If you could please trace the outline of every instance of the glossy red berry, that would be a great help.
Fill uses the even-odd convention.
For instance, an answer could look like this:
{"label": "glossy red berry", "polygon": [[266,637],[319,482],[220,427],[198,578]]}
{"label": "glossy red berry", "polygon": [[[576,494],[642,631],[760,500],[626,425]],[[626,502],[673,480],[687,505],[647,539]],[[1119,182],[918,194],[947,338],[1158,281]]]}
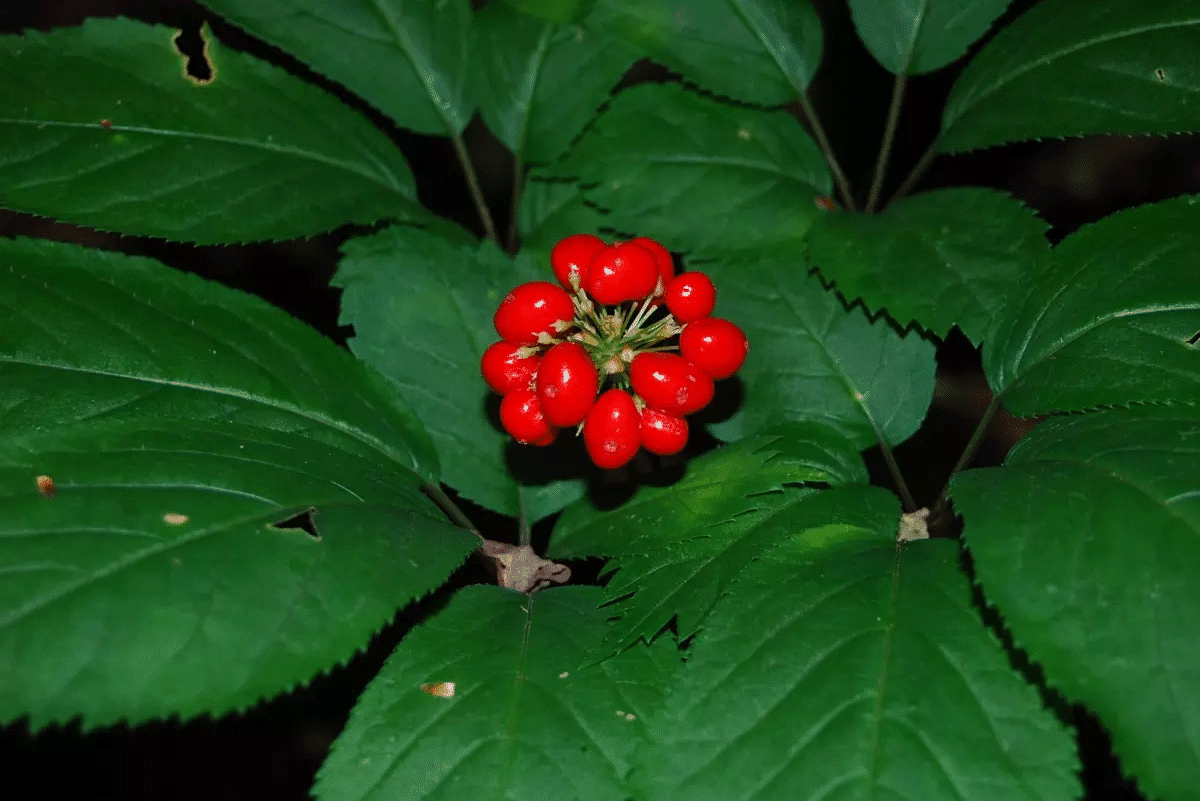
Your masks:
{"label": "glossy red berry", "polygon": [[594,402],[599,388],[599,375],[588,352],[582,345],[572,342],[563,342],[555,345],[548,350],[542,359],[535,382],[537,394],[545,417],[551,425],[562,427],[573,426],[583,422]]}
{"label": "glossy red berry", "polygon": [[687,443],[689,431],[688,424],[685,418],[667,414],[646,406],[641,413],[641,437],[643,446],[650,452],[660,455],[672,455],[681,451]]}
{"label": "glossy red berry", "polygon": [[581,233],[570,235],[561,240],[553,247],[550,257],[551,267],[559,282],[569,290],[574,290],[570,277],[572,273],[578,274],[581,286],[588,266],[595,255],[607,247],[606,243],[598,237],[590,234]]}
{"label": "glossy red berry", "polygon": [[518,389],[528,389],[537,371],[541,358],[532,347],[497,341],[488,347],[481,358],[481,372],[485,380],[493,390],[503,395]]}
{"label": "glossy red berry", "polygon": [[667,287],[664,299],[668,309],[678,323],[685,324],[709,316],[715,307],[716,292],[712,281],[703,272],[685,272],[671,280]]}
{"label": "glossy red berry", "polygon": [[659,269],[652,254],[642,247],[631,242],[623,242],[606,248],[595,255],[588,267],[584,280],[584,288],[594,301],[603,305],[613,305],[632,300],[640,300],[653,293],[659,278]]}
{"label": "glossy red berry", "polygon": [[650,408],[676,416],[691,414],[706,406],[712,399],[714,392],[713,380],[693,364],[677,354],[657,352],[644,352],[636,355],[630,365],[630,381],[634,390]]}
{"label": "glossy red berry", "polygon": [[537,343],[540,334],[554,336],[568,329],[574,317],[574,306],[570,297],[564,289],[548,282],[537,281],[518,285],[503,299],[494,316],[494,325],[503,340],[513,344],[532,345]]}
{"label": "glossy red berry", "polygon": [[[671,254],[666,248],[656,241],[647,237],[639,236],[629,241],[633,244],[638,245],[648,251],[654,258],[661,280],[661,288],[664,292],[666,286],[674,276],[674,264]],[[660,295],[663,293],[656,290],[655,295]]]}
{"label": "glossy red berry", "polygon": [[621,467],[631,460],[640,447],[640,418],[632,397],[622,389],[608,389],[599,397],[587,415],[584,423],[583,434],[586,449],[593,462],[600,467],[610,469]]}
{"label": "glossy red berry", "polygon": [[738,326],[724,319],[710,317],[688,323],[680,334],[679,347],[682,356],[712,378],[722,379],[733,375],[745,362],[749,347],[748,339]]}
{"label": "glossy red berry", "polygon": [[547,423],[536,394],[529,389],[519,389],[504,396],[501,402],[499,412],[502,425],[513,438],[522,443],[541,446],[550,444],[554,437],[554,432]]}

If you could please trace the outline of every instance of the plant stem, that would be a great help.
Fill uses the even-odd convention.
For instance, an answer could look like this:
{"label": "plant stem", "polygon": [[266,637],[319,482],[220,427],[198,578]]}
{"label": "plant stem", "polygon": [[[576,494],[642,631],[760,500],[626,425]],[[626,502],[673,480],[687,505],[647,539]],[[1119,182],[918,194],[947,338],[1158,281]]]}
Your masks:
{"label": "plant stem", "polygon": [[451,138],[454,149],[467,181],[472,200],[480,217],[486,236],[492,240],[499,247],[503,248],[504,244],[498,234],[472,162],[461,134],[455,134]]}
{"label": "plant stem", "polygon": [[519,206],[523,190],[524,178],[524,165],[520,154],[514,154],[514,164],[512,178],[512,185],[510,197],[510,218],[505,240],[505,250],[512,255],[517,249]]}
{"label": "plant stem", "polygon": [[882,432],[877,426],[873,417],[868,414],[867,416],[873,429],[888,469],[896,484],[897,490],[901,498],[904,511],[912,512],[917,510],[915,501],[907,485],[906,481]]}
{"label": "plant stem", "polygon": [[888,205],[894,203],[905,196],[911,190],[924,174],[936,156],[936,139],[928,148],[906,178],[888,201]]}
{"label": "plant stem", "polygon": [[529,546],[531,542],[531,527],[529,523],[525,502],[523,489],[518,488],[518,497],[519,515],[518,519],[519,531],[519,540],[518,544],[522,547]]}
{"label": "plant stem", "polygon": [[865,209],[869,214],[876,210],[886,171],[895,137],[901,110],[907,78],[907,74],[901,73],[895,77],[885,128],[876,162],[875,170]]}
{"label": "plant stem", "polygon": [[800,93],[799,100],[801,110],[814,138],[825,158],[832,174],[844,207],[848,210],[855,211],[856,207],[851,187],[839,163],[817,115],[809,101],[806,94]]}
{"label": "plant stem", "polygon": [[422,489],[443,511],[456,525],[474,534],[482,539],[482,535],[466,515],[453,501],[438,484],[430,482],[422,485]]}
{"label": "plant stem", "polygon": [[935,504],[933,516],[937,516],[944,512],[947,504],[947,495],[949,487],[949,479],[969,465],[973,459],[986,434],[992,419],[1000,407],[1000,397],[997,393],[990,401],[957,462],[951,471],[946,484],[941,491]]}

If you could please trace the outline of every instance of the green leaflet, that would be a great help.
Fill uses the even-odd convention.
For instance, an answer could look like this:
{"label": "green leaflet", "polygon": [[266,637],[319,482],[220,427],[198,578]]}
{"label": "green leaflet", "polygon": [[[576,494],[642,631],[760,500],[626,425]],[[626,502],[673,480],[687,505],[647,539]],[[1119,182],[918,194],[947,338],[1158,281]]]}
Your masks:
{"label": "green leaflet", "polygon": [[[663,686],[677,662],[674,647],[638,648],[600,665],[586,665],[587,655],[604,631],[603,614],[596,609],[602,590],[595,587],[554,588],[529,597],[499,588],[476,586],[461,590],[442,611],[407,636],[363,694],[319,774],[315,794],[318,799],[369,801],[395,798],[441,800],[506,798],[521,801],[623,801],[628,797],[624,781],[632,750],[642,737],[644,719],[659,705]],[[453,697],[436,697],[421,691],[421,685],[454,682]]]}
{"label": "green leaflet", "polygon": [[1200,18],[1193,0],[1106,0],[1044,0],[1005,28],[980,51],[956,81],[944,110],[938,151],[951,153],[1021,140],[1105,133],[1163,134],[1200,129],[1200,105],[1194,101],[1200,82],[1194,67],[1194,55],[1200,47]]}
{"label": "green leaflet", "polygon": [[880,488],[854,487],[827,491],[785,510],[767,524],[778,544],[749,566],[709,616],[669,690],[663,710],[647,723],[650,746],[639,753],[632,780],[647,800],[752,798],[761,801],[802,797],[964,799],[997,797],[1050,801],[1078,796],[1076,748],[1068,732],[1041,704],[1037,692],[1010,668],[1005,652],[981,624],[953,542],[931,540],[896,547],[897,501]]}
{"label": "green leaflet", "polygon": [[1016,642],[1044,669],[1047,683],[1095,712],[1110,734],[1123,767],[1135,776],[1147,798],[1188,798],[1200,767],[1200,671],[1195,634],[1200,625],[1200,416],[1194,405],[1107,411],[1047,421],[1035,429],[1010,454],[1005,467],[957,474],[950,485],[955,507],[965,518],[965,539],[973,556],[977,577],[990,603],[999,609]]}
{"label": "green leaflet", "polygon": [[656,61],[679,73],[709,91],[750,103],[777,105],[794,100],[805,92],[820,63],[822,54],[821,22],[807,0],[594,0],[584,24],[618,35]]}
{"label": "green leaflet", "polygon": [[421,133],[459,135],[469,122],[477,103],[469,90],[471,7],[469,0],[436,0],[421,2],[388,0],[203,0],[204,4],[251,33],[296,55],[318,72],[342,84],[393,119],[398,125]]}
{"label": "green leaflet", "polygon": [[797,249],[819,211],[812,200],[831,191],[831,179],[821,154],[795,118],[783,111],[764,111],[728,105],[695,94],[675,84],[646,84],[627,89],[617,96],[564,161],[547,168],[547,174],[578,179],[587,199],[610,212],[607,222],[612,227],[655,238],[671,249],[702,254]]}
{"label": "green leaflet", "polygon": [[491,321],[497,306],[512,288],[525,281],[545,279],[549,270],[539,269],[525,253],[512,261],[489,242],[469,246],[420,229],[396,226],[374,235],[349,241],[334,283],[344,288],[341,320],[355,326],[356,336],[349,342],[354,353],[386,375],[424,423],[439,451],[443,480],[465,497],[490,509],[515,517],[524,511],[531,522],[552,513],[579,497],[583,491],[581,449],[570,432],[565,432],[550,449],[517,445],[500,429],[497,414],[499,399],[481,379],[479,364],[484,349],[498,338]]}
{"label": "green leaflet", "polygon": [[894,74],[917,75],[937,70],[964,55],[970,44],[982,36],[1012,0],[850,0],[850,7],[856,29],[867,48],[879,63]]}
{"label": "green leaflet", "polygon": [[720,289],[715,314],[737,323],[748,335],[751,347],[745,366],[726,384],[740,383],[742,402],[736,415],[711,427],[714,434],[725,441],[736,440],[764,426],[785,421],[818,421],[835,429],[861,449],[881,439],[894,446],[915,432],[926,414],[934,388],[934,347],[913,331],[901,337],[884,317],[871,322],[859,308],[847,310],[834,293],[823,289],[817,277],[806,274],[804,263],[792,264],[782,258],[740,262],[719,262],[703,267]]}
{"label": "green leaflet", "polygon": [[488,4],[476,14],[473,30],[473,78],[484,122],[522,162],[547,162],[559,157],[592,118],[636,56],[627,46],[607,34],[573,25],[561,25],[524,15],[501,2]]}
{"label": "green leaflet", "polygon": [[1012,413],[1023,416],[1138,402],[1196,401],[1200,396],[1200,351],[1194,337],[1200,330],[1200,272],[1195,267],[1195,255],[1200,249],[1200,197],[1180,198],[1118,212],[1067,237],[1046,258],[1022,293],[1013,297],[998,316],[992,340],[984,349],[984,367],[991,385]]}
{"label": "green leaflet", "polygon": [[[0,240],[0,442],[0,561],[5,575],[0,590],[0,720],[28,714],[34,728],[82,715],[85,727],[178,714],[225,713],[280,693],[351,656],[402,605],[440,584],[478,541],[446,524],[418,488],[437,473],[429,438],[381,379],[327,340],[261,300],[139,258],[47,242]],[[276,524],[309,511],[319,539]]]}
{"label": "green leaflet", "polygon": [[807,234],[808,259],[850,301],[860,299],[873,311],[883,310],[904,327],[913,321],[942,338],[957,324],[976,345],[985,341],[1003,305],[1031,281],[1049,247],[1045,234],[1048,226],[1026,207],[1007,195],[985,188],[952,188],[919,194],[889,205],[879,214],[838,212],[821,215]]}
{"label": "green leaflet", "polygon": [[0,38],[0,206],[123,233],[211,243],[294,238],[319,233],[349,222],[369,223],[381,219],[423,216],[409,169],[397,149],[366,119],[330,95],[261,60],[225,48],[205,33],[213,80],[201,86],[188,77],[173,43],[176,30],[120,19],[92,19],[79,27]]}

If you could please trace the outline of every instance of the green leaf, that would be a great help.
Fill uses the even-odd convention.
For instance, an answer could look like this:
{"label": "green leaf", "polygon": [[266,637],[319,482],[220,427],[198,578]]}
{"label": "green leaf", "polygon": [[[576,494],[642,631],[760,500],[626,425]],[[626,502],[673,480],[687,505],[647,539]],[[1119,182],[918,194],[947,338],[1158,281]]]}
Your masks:
{"label": "green leaf", "polygon": [[594,0],[499,0],[528,15],[554,22],[563,23],[575,22],[583,16]]}
{"label": "green leaf", "polygon": [[1000,610],[1018,645],[1043,667],[1047,682],[1097,714],[1110,734],[1123,768],[1136,776],[1144,794],[1151,798],[1189,798],[1200,768],[1200,670],[1195,634],[1200,620],[1200,409],[1181,406],[1108,411],[1047,421],[1032,431],[1010,454],[1005,467],[971,471],[955,476],[950,486],[956,509],[965,517],[965,538],[973,556],[977,577],[989,601]]}
{"label": "green leaf", "polygon": [[536,262],[547,264],[554,245],[564,237],[574,233],[598,233],[608,218],[586,202],[578,186],[572,182],[540,180],[539,171],[531,172],[522,193],[518,224],[522,235],[522,248],[532,256]]}
{"label": "green leaf", "polygon": [[818,213],[813,199],[831,192],[831,179],[819,150],[792,115],[781,111],[765,111],[733,106],[702,97],[674,84],[646,84],[620,92],[565,160],[551,168],[556,175],[579,178],[588,199],[611,212],[609,225],[656,238],[672,250],[711,253],[797,247]]}
{"label": "green leaf", "polygon": [[708,90],[738,100],[765,105],[789,103],[805,93],[822,59],[822,34],[820,21],[808,0],[595,0],[585,24],[620,36],[656,61]]}
{"label": "green leaf", "polygon": [[415,228],[396,226],[364,238],[352,239],[343,247],[344,257],[333,282],[343,288],[342,322],[356,326],[350,345],[355,354],[388,376],[430,432],[442,463],[442,479],[465,497],[487,508],[516,517],[524,510],[530,522],[557,511],[583,494],[584,485],[567,456],[581,449],[568,431],[549,450],[518,445],[499,429],[497,414],[499,399],[481,379],[479,363],[484,349],[498,338],[491,321],[496,308],[509,291],[522,282],[545,279],[549,271],[539,270],[525,254],[512,261],[489,242],[470,247]]}
{"label": "green leaf", "polygon": [[953,542],[928,540],[896,547],[896,498],[878,488],[847,488],[819,494],[813,503],[798,503],[766,523],[779,544],[752,564],[711,614],[670,687],[663,710],[647,723],[650,745],[638,753],[631,779],[647,801],[678,799],[918,798],[932,801],[995,798],[1053,801],[1078,797],[1077,760],[1071,735],[1041,704],[1036,691],[1011,669],[1004,651],[980,621]]}
{"label": "green leaf", "polygon": [[468,62],[472,16],[470,0],[436,0],[432,2],[405,2],[401,0],[206,0],[202,3],[254,35],[293,54],[320,73],[340,83],[393,119],[398,125],[421,133],[458,135],[466,127],[474,111],[476,99],[469,94]]}
{"label": "green leaf", "polygon": [[475,17],[473,52],[475,81],[483,119],[493,133],[523,162],[547,162],[558,158],[596,113],[636,56],[622,43],[603,33],[573,25],[561,25],[524,15],[501,2],[487,4]]}
{"label": "green leaf", "polygon": [[984,349],[984,367],[993,390],[1002,394],[1005,407],[1020,416],[1138,402],[1194,401],[1200,397],[1200,350],[1195,339],[1200,330],[1200,273],[1195,264],[1200,245],[1200,197],[1190,196],[1119,212],[1084,228],[1062,241],[1048,256],[1048,263],[1000,315],[991,346]]}
{"label": "green leaf", "polygon": [[[601,665],[583,666],[589,651],[603,632],[603,615],[596,608],[602,591],[595,587],[556,588],[528,596],[495,587],[472,586],[460,591],[445,609],[406,637],[362,696],[318,776],[315,797],[343,801],[374,801],[378,799],[514,799],[518,801],[623,801],[628,797],[623,780],[632,750],[642,736],[644,718],[659,705],[663,685],[673,666],[674,648],[640,649]],[[434,697],[420,687],[453,682],[452,697]]]}
{"label": "green leaf", "polygon": [[805,267],[776,259],[742,262],[718,262],[704,267],[718,288],[717,315],[732,320],[745,331],[751,346],[746,362],[736,377],[743,387],[741,408],[733,417],[710,428],[715,435],[726,441],[739,439],[765,426],[785,421],[816,421],[832,427],[861,450],[881,440],[893,446],[913,435],[924,418],[933,394],[935,365],[933,345],[912,331],[901,337],[884,317],[871,322],[859,307],[847,310],[834,292],[824,290],[816,276],[805,274]]}
{"label": "green leaf", "polygon": [[1159,134],[1200,130],[1200,105],[1195,100],[1200,80],[1194,68],[1194,53],[1200,50],[1200,22],[1193,0],[1108,0],[1044,0],[997,34],[972,60],[955,83],[944,110],[938,151],[949,153],[1023,140],[1104,133]]}
{"label": "green leaf", "polygon": [[850,0],[850,9],[857,32],[875,59],[893,74],[917,75],[937,70],[964,55],[969,45],[984,35],[992,24],[1004,11],[1011,0],[865,0]]}
{"label": "green leaf", "polygon": [[411,173],[397,149],[363,117],[326,93],[265,62],[225,48],[202,31],[213,79],[201,85],[187,75],[183,58],[172,45],[176,30],[120,19],[92,19],[81,27],[0,37],[0,206],[128,234],[155,236],[206,244],[291,238],[319,233],[349,222],[366,223],[421,214]]}
{"label": "green leaf", "polygon": [[[284,691],[351,656],[401,605],[437,586],[477,543],[475,538],[446,524],[418,488],[436,473],[432,445],[382,379],[324,338],[262,301],[147,260],[49,242],[0,240],[0,435],[0,564],[5,575],[0,594],[0,721],[28,714],[34,728],[82,715],[85,727],[166,716],[228,713]],[[309,515],[318,539],[306,533],[288,519]]]}
{"label": "green leaf", "polygon": [[617,510],[603,512],[584,500],[569,507],[556,524],[548,549],[549,558],[559,559],[589,556],[623,556],[643,554],[681,540],[691,539],[711,526],[727,522],[755,508],[761,494],[781,489],[786,484],[813,482],[833,484],[865,483],[868,477],[857,449],[836,431],[817,423],[788,423],[708,453],[691,461],[686,476],[668,487],[643,486]]}
{"label": "green leaf", "polygon": [[1001,305],[1033,277],[1035,263],[1050,250],[1045,235],[1048,226],[1029,209],[1006,194],[983,188],[952,188],[907,197],[876,214],[840,212],[821,215],[807,235],[809,260],[850,301],[861,299],[873,312],[883,309],[902,326],[914,322],[942,338],[957,324],[976,345],[986,339]]}

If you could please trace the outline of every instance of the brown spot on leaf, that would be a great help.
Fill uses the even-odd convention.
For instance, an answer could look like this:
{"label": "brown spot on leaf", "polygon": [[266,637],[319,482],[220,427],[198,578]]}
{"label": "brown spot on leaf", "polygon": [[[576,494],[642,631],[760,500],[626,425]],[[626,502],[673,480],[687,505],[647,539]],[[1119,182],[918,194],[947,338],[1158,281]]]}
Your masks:
{"label": "brown spot on leaf", "polygon": [[100,125],[104,128],[109,130],[112,126],[112,121],[109,119],[100,119]]}
{"label": "brown spot on leaf", "polygon": [[50,476],[44,475],[40,475],[36,477],[36,485],[39,492],[45,499],[52,499],[56,494],[56,487],[54,482]]}
{"label": "brown spot on leaf", "polygon": [[169,525],[176,526],[183,525],[189,521],[189,517],[186,515],[174,512],[163,514],[163,521]]}
{"label": "brown spot on leaf", "polygon": [[420,689],[425,692],[436,697],[445,698],[454,697],[456,689],[455,682],[439,682],[437,683],[428,683],[420,685]]}
{"label": "brown spot on leaf", "polygon": [[837,205],[833,198],[828,196],[823,196],[814,199],[814,204],[819,208],[823,210],[830,211],[836,209]]}

